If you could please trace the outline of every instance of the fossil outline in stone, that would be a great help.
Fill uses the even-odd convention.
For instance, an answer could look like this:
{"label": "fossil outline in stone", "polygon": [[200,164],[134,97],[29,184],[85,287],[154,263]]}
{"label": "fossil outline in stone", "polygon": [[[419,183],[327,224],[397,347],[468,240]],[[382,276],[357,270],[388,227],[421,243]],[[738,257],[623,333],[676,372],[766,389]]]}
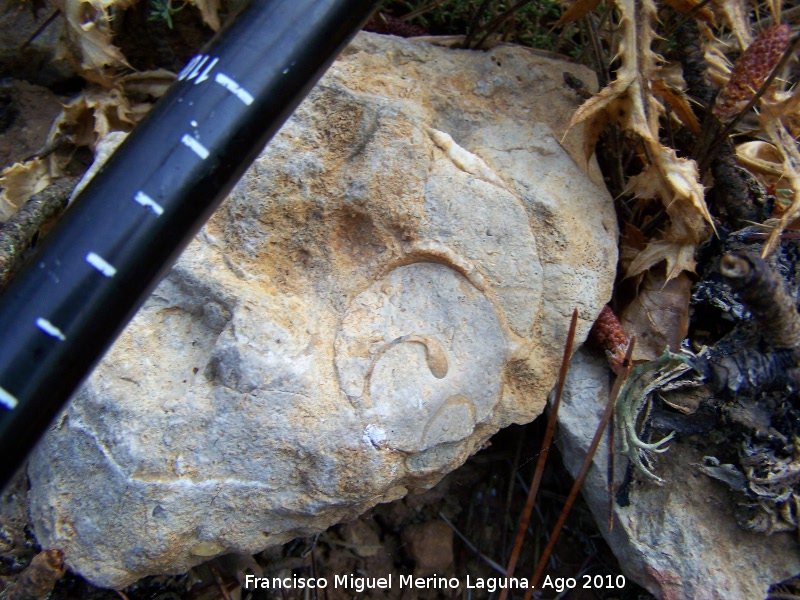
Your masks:
{"label": "fossil outline in stone", "polygon": [[[398,266],[385,273],[352,301],[338,332],[335,347],[335,363],[341,388],[365,420],[386,432],[385,447],[415,453],[440,443],[460,440],[469,435],[477,424],[490,415],[502,392],[501,369],[508,359],[509,343],[507,328],[487,290],[479,287],[459,269],[445,263],[420,261]],[[463,412],[456,418],[452,411]]]}
{"label": "fossil outline in stone", "polygon": [[428,335],[408,334],[395,339],[381,347],[372,359],[370,366],[365,376],[364,393],[364,397],[369,398],[369,393],[368,389],[374,367],[378,361],[386,351],[401,343],[417,343],[423,346],[425,352],[427,365],[433,375],[438,379],[442,379],[446,376],[449,369],[447,355],[446,351],[442,345],[435,337]]}

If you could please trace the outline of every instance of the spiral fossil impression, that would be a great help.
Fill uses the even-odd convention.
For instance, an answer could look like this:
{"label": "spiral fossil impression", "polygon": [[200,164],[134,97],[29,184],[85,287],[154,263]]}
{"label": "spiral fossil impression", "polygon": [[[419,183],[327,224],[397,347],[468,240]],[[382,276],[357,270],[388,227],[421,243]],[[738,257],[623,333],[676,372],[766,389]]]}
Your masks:
{"label": "spiral fossil impression", "polygon": [[446,265],[422,262],[396,268],[359,295],[350,307],[336,341],[336,365],[340,384],[350,400],[370,423],[371,439],[398,450],[418,452],[440,443],[459,440],[468,436],[475,424],[486,419],[499,398],[501,387],[500,371],[507,358],[507,350],[501,326],[491,302],[462,275]]}

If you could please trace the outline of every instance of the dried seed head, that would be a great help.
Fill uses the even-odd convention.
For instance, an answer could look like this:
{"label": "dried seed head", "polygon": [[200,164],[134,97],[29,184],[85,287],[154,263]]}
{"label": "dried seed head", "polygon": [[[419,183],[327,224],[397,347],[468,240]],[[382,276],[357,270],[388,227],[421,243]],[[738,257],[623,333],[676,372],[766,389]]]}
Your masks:
{"label": "dried seed head", "polygon": [[791,29],[788,24],[774,26],[761,33],[738,59],[735,63],[729,80],[718,96],[712,111],[722,124],[730,122],[748,103],[767,78],[790,43]]}
{"label": "dried seed head", "polygon": [[626,352],[629,344],[629,338],[624,332],[618,319],[610,307],[606,304],[591,329],[590,337],[603,348],[606,352],[609,363],[612,369],[618,373],[623,369]]}

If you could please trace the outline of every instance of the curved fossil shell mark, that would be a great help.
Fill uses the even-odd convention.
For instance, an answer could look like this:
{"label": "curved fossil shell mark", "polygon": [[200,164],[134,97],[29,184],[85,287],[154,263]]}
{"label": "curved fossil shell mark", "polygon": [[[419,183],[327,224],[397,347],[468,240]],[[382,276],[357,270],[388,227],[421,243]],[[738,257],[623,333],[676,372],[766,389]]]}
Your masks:
{"label": "curved fossil shell mark", "polygon": [[448,369],[448,362],[446,352],[441,344],[435,337],[427,335],[411,334],[399,338],[391,343],[394,345],[401,343],[419,343],[424,347],[427,365],[433,375],[438,379],[442,379],[447,375]]}
{"label": "curved fossil shell mark", "polygon": [[477,423],[486,419],[499,399],[502,386],[501,373],[508,351],[504,330],[493,303],[463,275],[448,266],[437,263],[416,263],[398,267],[382,277],[352,301],[337,336],[335,361],[340,386],[365,420],[386,431],[386,447],[415,453],[438,444],[460,440],[470,435]]}

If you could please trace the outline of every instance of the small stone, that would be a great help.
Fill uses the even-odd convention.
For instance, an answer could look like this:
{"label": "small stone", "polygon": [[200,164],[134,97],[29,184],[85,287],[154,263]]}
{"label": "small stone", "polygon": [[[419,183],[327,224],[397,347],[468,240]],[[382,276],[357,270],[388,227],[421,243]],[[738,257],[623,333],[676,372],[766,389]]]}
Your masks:
{"label": "small stone", "polygon": [[342,534],[345,542],[352,551],[359,556],[365,558],[375,556],[382,548],[377,526],[374,522],[367,522],[361,518],[353,521],[347,524],[342,526]]}
{"label": "small stone", "polygon": [[453,563],[453,530],[443,521],[436,520],[418,524],[407,525],[403,530],[402,537],[407,553],[415,562],[414,577],[424,577],[436,574],[443,575]]}

